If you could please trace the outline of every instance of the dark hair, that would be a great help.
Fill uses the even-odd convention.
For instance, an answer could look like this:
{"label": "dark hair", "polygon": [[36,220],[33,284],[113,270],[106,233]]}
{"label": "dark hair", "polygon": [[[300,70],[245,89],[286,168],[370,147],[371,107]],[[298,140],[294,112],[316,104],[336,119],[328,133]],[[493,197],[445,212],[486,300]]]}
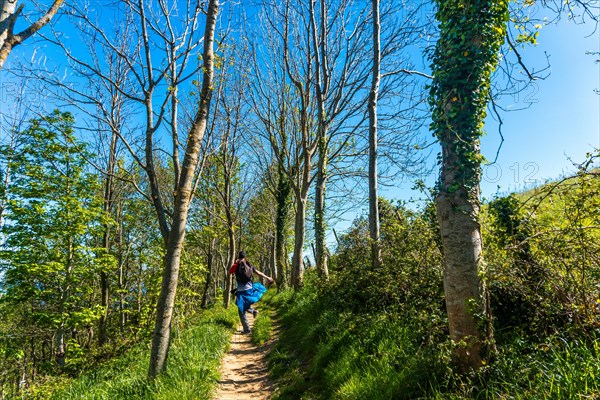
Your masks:
{"label": "dark hair", "polygon": [[242,259],[247,257],[246,256],[245,250],[244,252],[243,250],[239,252],[238,259]]}

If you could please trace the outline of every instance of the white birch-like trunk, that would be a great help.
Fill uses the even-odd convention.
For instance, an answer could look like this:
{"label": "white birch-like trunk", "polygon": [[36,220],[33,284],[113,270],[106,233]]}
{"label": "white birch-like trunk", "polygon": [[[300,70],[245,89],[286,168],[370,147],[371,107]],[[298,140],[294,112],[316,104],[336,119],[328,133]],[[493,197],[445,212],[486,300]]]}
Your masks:
{"label": "white birch-like trunk", "polygon": [[372,0],[373,17],[373,67],[371,88],[369,96],[368,108],[369,116],[369,222],[369,226],[371,245],[371,264],[373,269],[378,269],[381,265],[380,228],[378,200],[378,167],[377,163],[378,153],[378,127],[377,108],[380,79],[380,61],[381,57],[380,44],[379,0]]}

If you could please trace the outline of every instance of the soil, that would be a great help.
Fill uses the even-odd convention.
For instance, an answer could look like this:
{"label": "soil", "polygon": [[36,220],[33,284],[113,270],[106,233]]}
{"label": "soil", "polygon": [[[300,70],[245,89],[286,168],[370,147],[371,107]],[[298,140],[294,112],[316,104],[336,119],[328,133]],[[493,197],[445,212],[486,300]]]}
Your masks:
{"label": "soil", "polygon": [[[223,359],[221,369],[221,378],[219,387],[214,398],[216,400],[266,400],[271,398],[274,386],[269,377],[265,358],[273,343],[273,339],[261,346],[257,347],[251,341],[251,334],[241,334],[242,329],[239,325],[237,332],[232,335],[231,345],[229,350]],[[252,317],[248,317],[249,322],[252,328],[254,322]]]}

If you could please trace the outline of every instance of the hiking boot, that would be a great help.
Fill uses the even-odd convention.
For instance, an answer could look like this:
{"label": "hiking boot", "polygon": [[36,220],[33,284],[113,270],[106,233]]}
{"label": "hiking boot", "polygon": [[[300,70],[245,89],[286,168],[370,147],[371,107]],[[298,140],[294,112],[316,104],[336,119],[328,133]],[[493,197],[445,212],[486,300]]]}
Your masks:
{"label": "hiking boot", "polygon": [[253,317],[256,318],[259,312],[257,311],[259,310],[253,309],[252,312]]}
{"label": "hiking boot", "polygon": [[244,330],[240,333],[245,334],[251,334],[251,330]]}

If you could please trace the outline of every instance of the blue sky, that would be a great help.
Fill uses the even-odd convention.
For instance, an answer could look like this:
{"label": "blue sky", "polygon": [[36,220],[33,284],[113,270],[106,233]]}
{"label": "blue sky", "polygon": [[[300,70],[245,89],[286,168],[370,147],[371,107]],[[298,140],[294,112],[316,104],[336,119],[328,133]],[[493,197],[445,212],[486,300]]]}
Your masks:
{"label": "blue sky", "polygon": [[[537,70],[547,66],[546,53],[549,57],[550,73],[546,79],[536,81],[517,96],[504,96],[497,101],[506,109],[515,111],[499,112],[503,122],[502,131],[504,141],[499,149],[501,138],[498,132],[498,122],[488,113],[485,129],[487,134],[482,138],[481,151],[490,163],[498,156],[494,164],[484,166],[481,186],[482,196],[488,200],[496,194],[506,194],[542,183],[549,179],[556,179],[575,170],[571,161],[584,162],[587,153],[600,148],[600,96],[593,91],[600,90],[600,64],[594,61],[600,57],[585,54],[600,51],[600,31],[593,32],[593,24],[578,25],[565,20],[545,26],[541,29],[536,46],[530,46],[520,51],[526,65]],[[405,179],[392,188],[382,188],[383,197],[405,200],[424,198],[422,194],[411,190],[412,181]],[[428,186],[434,186],[438,171],[434,170],[431,174],[423,178]],[[431,154],[431,165],[435,164],[436,149]]]}
{"label": "blue sky", "polygon": [[[600,64],[594,62],[599,57],[585,54],[591,51],[600,52],[600,32],[593,32],[591,25],[577,25],[563,20],[559,25],[548,25],[541,30],[537,46],[528,48],[523,53],[526,63],[533,65],[543,65],[546,51],[550,58],[551,74],[544,80],[537,81],[518,98],[501,100],[505,106],[512,104],[514,108],[523,107],[527,101],[532,105],[525,110],[502,113],[504,141],[496,164],[484,168],[484,175],[481,186],[484,197],[492,196],[500,185],[500,192],[517,190],[525,186],[555,178],[574,169],[569,158],[576,162],[583,162],[585,154],[600,147],[600,96],[593,91],[600,88]],[[482,152],[490,161],[494,159],[500,141],[496,122],[488,118],[486,125],[487,134],[482,141]]]}
{"label": "blue sky", "polygon": [[[573,162],[584,162],[587,153],[600,148],[600,95],[593,90],[600,90],[600,63],[595,62],[600,56],[586,55],[586,52],[600,52],[600,31],[593,32],[593,24],[580,25],[564,20],[558,23],[545,26],[541,29],[536,46],[529,46],[521,52],[525,65],[539,69],[547,65],[546,53],[549,57],[550,74],[546,79],[537,81],[517,96],[500,98],[499,102],[504,108],[516,111],[499,112],[503,122],[502,131],[504,141],[499,149],[501,140],[498,130],[498,124],[490,114],[486,121],[486,135],[482,138],[481,151],[490,162],[497,158],[494,164],[484,166],[481,184],[481,193],[484,200],[532,187],[574,171]],[[425,198],[424,194],[410,189],[415,185],[410,178],[404,178],[394,187],[381,188],[379,194],[389,199],[408,201],[408,207],[419,208],[421,202],[412,200]],[[344,221],[339,221],[334,225],[337,231],[342,232],[349,227],[353,218],[367,210],[366,205],[363,210],[345,214]],[[422,178],[429,187],[434,187],[439,170],[434,169],[432,173]],[[431,153],[430,165],[435,165],[437,149],[428,149]]]}
{"label": "blue sky", "polygon": [[[502,113],[504,142],[499,152],[496,164],[485,166],[481,185],[483,197],[490,199],[497,191],[503,194],[543,182],[547,179],[554,179],[574,169],[569,158],[576,162],[583,161],[586,153],[600,147],[600,97],[593,89],[600,89],[600,64],[593,62],[598,58],[585,53],[600,51],[600,32],[593,32],[592,24],[578,25],[564,20],[557,24],[546,25],[540,32],[537,46],[530,46],[522,51],[525,63],[538,68],[545,65],[545,54],[549,54],[551,73],[545,80],[538,80],[517,97],[504,97],[499,102],[506,108],[521,108],[530,103],[530,108],[518,111]],[[500,141],[496,123],[490,116],[486,124],[487,135],[482,139],[482,152],[490,160],[495,159]],[[392,188],[382,188],[381,195],[390,198],[408,200],[416,194],[409,189],[414,185],[405,179]],[[27,52],[31,47],[27,43],[17,49],[11,58]],[[431,187],[436,182],[437,170],[425,179]],[[432,163],[435,163],[436,150],[432,152]],[[33,39],[29,44],[35,47]]]}

